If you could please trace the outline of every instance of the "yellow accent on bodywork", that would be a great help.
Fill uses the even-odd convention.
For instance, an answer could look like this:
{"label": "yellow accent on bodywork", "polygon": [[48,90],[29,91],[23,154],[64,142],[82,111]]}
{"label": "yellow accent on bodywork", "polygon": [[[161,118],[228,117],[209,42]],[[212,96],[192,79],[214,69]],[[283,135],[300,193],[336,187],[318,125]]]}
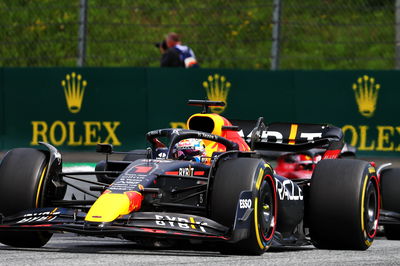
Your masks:
{"label": "yellow accent on bodywork", "polygon": [[289,138],[289,143],[287,144],[294,145],[295,143],[298,127],[298,125],[296,124],[292,124],[291,126]]}
{"label": "yellow accent on bodywork", "polygon": [[194,226],[195,222],[195,221],[193,217],[190,217],[190,222],[192,223],[191,226],[192,229],[196,229],[195,224]]}
{"label": "yellow accent on bodywork", "polygon": [[375,173],[375,168],[371,166],[371,167],[368,168],[370,174],[371,173]]}
{"label": "yellow accent on bodywork", "polygon": [[[193,129],[189,127],[189,124],[192,118],[197,117],[206,117],[212,120],[214,124],[214,126],[212,132],[209,132],[209,133],[220,136],[222,135],[222,128],[224,125],[224,119],[220,116],[216,114],[204,114],[196,113],[198,114],[193,114],[187,121],[186,125],[188,129]],[[211,157],[214,152],[217,152],[222,151],[218,149],[218,143],[208,140],[203,140],[204,143],[206,147],[206,155],[207,157]]]}
{"label": "yellow accent on bodywork", "polygon": [[130,201],[127,195],[123,194],[116,194],[108,193],[100,196],[92,206],[89,211],[84,221],[97,222],[109,222],[113,221],[121,215],[125,215],[129,214]]}
{"label": "yellow accent on bodywork", "polygon": [[187,128],[190,129],[189,124],[190,120],[195,117],[207,117],[211,119],[213,121],[214,125],[213,131],[209,133],[220,136],[222,135],[222,126],[224,126],[224,119],[220,116],[216,114],[201,114],[197,113],[199,114],[193,114],[187,121]]}
{"label": "yellow accent on bodywork", "polygon": [[43,170],[41,174],[41,175],[38,186],[36,196],[35,207],[38,208],[39,206],[39,198],[41,191],[42,186],[45,174],[47,170],[47,165]]}

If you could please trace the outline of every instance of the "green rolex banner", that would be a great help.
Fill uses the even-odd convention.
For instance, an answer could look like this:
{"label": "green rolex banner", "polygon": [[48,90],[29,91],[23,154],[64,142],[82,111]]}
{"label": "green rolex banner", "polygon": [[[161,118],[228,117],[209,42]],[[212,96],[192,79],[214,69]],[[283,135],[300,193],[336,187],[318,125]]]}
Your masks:
{"label": "green rolex banner", "polygon": [[119,150],[129,150],[146,146],[144,135],[149,130],[167,127],[185,127],[187,118],[201,109],[185,105],[188,99],[207,99],[226,102],[226,106],[212,109],[212,111],[233,119],[256,119],[260,116],[264,116],[266,122],[329,123],[343,128],[346,142],[358,148],[360,155],[383,156],[400,156],[400,122],[398,118],[399,113],[396,102],[400,97],[400,92],[397,88],[400,78],[397,71],[267,71],[214,69],[123,68],[0,68],[0,96],[1,112],[0,121],[1,129],[0,149],[4,150],[16,147],[38,146],[40,141],[50,142],[61,150],[93,150],[97,142],[113,144]]}

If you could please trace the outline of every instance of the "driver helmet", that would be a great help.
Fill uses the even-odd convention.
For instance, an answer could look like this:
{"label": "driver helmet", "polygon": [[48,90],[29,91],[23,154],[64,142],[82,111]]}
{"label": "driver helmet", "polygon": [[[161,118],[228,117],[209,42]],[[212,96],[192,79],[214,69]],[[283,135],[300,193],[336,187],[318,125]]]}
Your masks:
{"label": "driver helmet", "polygon": [[205,157],[206,153],[205,145],[203,141],[204,140],[192,138],[190,139],[186,139],[182,140],[175,145],[175,158],[192,161],[201,162],[201,157]]}

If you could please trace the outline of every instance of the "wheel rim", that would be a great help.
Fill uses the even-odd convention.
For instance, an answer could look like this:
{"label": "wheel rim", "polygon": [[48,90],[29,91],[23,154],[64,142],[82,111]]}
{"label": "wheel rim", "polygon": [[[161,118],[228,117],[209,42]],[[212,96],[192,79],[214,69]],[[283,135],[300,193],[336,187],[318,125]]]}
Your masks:
{"label": "wheel rim", "polygon": [[371,180],[370,180],[367,187],[366,192],[366,199],[364,203],[364,224],[366,225],[365,229],[369,237],[373,237],[375,235],[377,227],[378,213],[378,193],[375,185],[373,181]]}
{"label": "wheel rim", "polygon": [[272,237],[275,226],[275,199],[271,184],[266,180],[264,179],[261,186],[258,205],[258,214],[260,218],[260,230],[265,241],[269,241]]}

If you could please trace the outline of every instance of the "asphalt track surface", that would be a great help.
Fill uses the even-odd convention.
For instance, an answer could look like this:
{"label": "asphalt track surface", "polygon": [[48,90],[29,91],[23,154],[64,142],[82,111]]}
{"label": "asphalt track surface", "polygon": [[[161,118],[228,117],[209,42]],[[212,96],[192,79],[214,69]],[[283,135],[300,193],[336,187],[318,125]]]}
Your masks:
{"label": "asphalt track surface", "polygon": [[241,256],[223,255],[212,250],[207,250],[203,247],[187,245],[183,248],[146,248],[125,240],[105,238],[79,237],[71,234],[55,235],[44,248],[14,248],[6,246],[0,244],[0,265],[128,265],[244,265],[363,265],[400,265],[400,241],[390,241],[382,239],[375,240],[372,246],[366,251],[318,250],[311,246],[288,248],[271,248],[261,256]]}
{"label": "asphalt track surface", "polygon": [[[400,265],[400,241],[390,241],[381,237],[375,240],[372,246],[366,251],[319,250],[311,246],[280,248],[270,248],[263,256],[242,256],[222,255],[214,250],[212,246],[203,246],[196,244],[187,244],[178,246],[157,248],[145,246],[129,241],[112,238],[104,238],[84,237],[73,234],[55,234],[48,244],[42,248],[14,248],[0,244],[0,265],[126,265],[178,265],[182,264],[199,265],[321,265]],[[64,155],[64,161],[71,162],[94,162],[104,159],[100,154],[88,153],[72,153]],[[393,162],[395,166],[400,167],[400,159],[380,158],[364,158],[369,161],[375,161],[378,166],[387,162]],[[66,193],[80,198],[79,192],[71,190]]]}

